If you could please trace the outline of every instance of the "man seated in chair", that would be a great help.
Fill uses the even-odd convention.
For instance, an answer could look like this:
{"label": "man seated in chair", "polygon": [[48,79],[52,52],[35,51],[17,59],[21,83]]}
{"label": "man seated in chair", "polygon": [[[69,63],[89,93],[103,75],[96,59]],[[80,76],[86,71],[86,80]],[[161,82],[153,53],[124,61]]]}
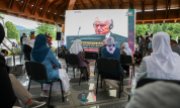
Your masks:
{"label": "man seated in chair", "polygon": [[[105,44],[106,42],[106,46],[102,48],[101,53],[101,57],[103,58],[114,59],[119,61],[120,59],[120,49],[115,46],[115,42],[113,37],[109,37],[108,39],[107,37]],[[112,86],[116,88],[118,88],[119,87],[117,83],[119,83],[117,81],[113,80],[105,79],[105,83],[110,86]]]}

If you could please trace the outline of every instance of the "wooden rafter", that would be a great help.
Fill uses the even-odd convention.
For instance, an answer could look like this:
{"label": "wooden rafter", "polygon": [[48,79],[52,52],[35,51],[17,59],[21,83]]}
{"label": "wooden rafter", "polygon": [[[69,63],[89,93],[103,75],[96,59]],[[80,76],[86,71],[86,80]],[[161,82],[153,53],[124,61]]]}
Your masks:
{"label": "wooden rafter", "polygon": [[89,0],[92,5],[92,7],[94,7],[95,9],[95,5],[92,0]]}
{"label": "wooden rafter", "polygon": [[178,3],[179,9],[177,13],[177,17],[180,17],[180,0],[178,0]]}
{"label": "wooden rafter", "polygon": [[113,5],[111,0],[107,0],[109,1],[107,2],[110,9],[112,8],[112,4]]}
{"label": "wooden rafter", "polygon": [[146,1],[142,0],[141,1],[141,8],[142,12],[141,17],[142,21],[144,18],[145,7],[145,3],[144,2]]}
{"label": "wooden rafter", "polygon": [[153,15],[154,19],[156,19],[156,15],[157,7],[157,0],[154,0],[153,3]]}
{"label": "wooden rafter", "polygon": [[43,8],[40,14],[40,16],[44,16],[44,15],[48,9],[49,5],[47,1],[49,0],[45,0],[45,1],[42,8]]}
{"label": "wooden rafter", "polygon": [[8,8],[11,9],[13,7],[14,1],[15,0],[9,0]]}
{"label": "wooden rafter", "polygon": [[99,8],[102,8],[105,4],[104,5],[103,1],[99,0],[96,1],[98,1],[100,5],[99,4]]}
{"label": "wooden rafter", "polygon": [[38,0],[36,0],[34,6],[32,10],[32,15],[34,15],[36,11],[38,3]]}
{"label": "wooden rafter", "polygon": [[88,8],[87,7],[84,2],[83,0],[80,0],[84,8]]}
{"label": "wooden rafter", "polygon": [[166,0],[166,11],[165,18],[168,18],[169,17],[169,13],[171,6],[171,0]]}
{"label": "wooden rafter", "polygon": [[122,8],[123,2],[122,0],[118,0],[119,8]]}
{"label": "wooden rafter", "polygon": [[25,8],[26,10],[27,4],[28,4],[30,0],[25,0],[25,3],[24,1],[23,5],[21,9],[21,12],[24,12]]}
{"label": "wooden rafter", "polygon": [[133,0],[130,0],[129,3],[129,7],[130,9],[134,9],[134,4]]}
{"label": "wooden rafter", "polygon": [[73,10],[76,2],[76,0],[69,0],[68,6],[67,10]]}

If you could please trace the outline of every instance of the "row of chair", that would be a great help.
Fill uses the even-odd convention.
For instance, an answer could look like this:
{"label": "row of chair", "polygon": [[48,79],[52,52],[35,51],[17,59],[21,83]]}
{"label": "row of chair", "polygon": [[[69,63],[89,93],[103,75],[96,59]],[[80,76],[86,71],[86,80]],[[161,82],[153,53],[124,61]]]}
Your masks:
{"label": "row of chair", "polygon": [[[99,77],[101,77],[101,87],[102,85],[102,80],[105,79],[111,79],[119,81],[119,98],[123,89],[123,70],[119,61],[111,59],[99,58],[101,59],[97,59],[97,67],[98,73],[97,77],[96,92],[97,94],[98,88]],[[30,79],[28,87],[28,90],[30,90],[31,82],[31,80],[35,80],[37,82],[41,84],[41,88],[44,83],[46,83],[50,85],[49,97],[48,98],[47,104],[49,107],[51,98],[51,93],[53,82],[57,82],[57,80],[60,84],[62,96],[62,101],[64,101],[64,93],[62,87],[62,82],[60,79],[56,80],[48,80],[46,73],[46,69],[44,65],[40,63],[29,61],[31,62],[26,62],[25,65],[27,73]],[[75,79],[75,68],[79,69],[80,71],[79,86],[81,82],[81,77],[84,72],[87,71],[86,68],[82,67],[79,66],[79,60],[77,55],[73,54],[70,54],[65,57],[65,58],[67,65],[67,73],[70,66],[73,68],[74,76]],[[126,59],[126,62],[125,60],[122,62],[126,63],[125,62],[129,63],[132,60]]]}

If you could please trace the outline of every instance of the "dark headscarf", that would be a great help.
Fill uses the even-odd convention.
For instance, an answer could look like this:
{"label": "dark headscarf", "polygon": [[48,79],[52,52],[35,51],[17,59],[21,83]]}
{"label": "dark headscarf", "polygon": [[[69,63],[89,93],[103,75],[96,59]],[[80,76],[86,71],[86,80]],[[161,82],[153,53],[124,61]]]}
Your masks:
{"label": "dark headscarf", "polygon": [[41,34],[40,34],[36,37],[34,47],[32,50],[32,57],[35,61],[40,62],[42,62],[45,58],[50,49],[47,45],[47,41],[45,35]]}
{"label": "dark headscarf", "polygon": [[5,36],[5,35],[4,29],[1,23],[0,24],[0,44],[1,44]]}

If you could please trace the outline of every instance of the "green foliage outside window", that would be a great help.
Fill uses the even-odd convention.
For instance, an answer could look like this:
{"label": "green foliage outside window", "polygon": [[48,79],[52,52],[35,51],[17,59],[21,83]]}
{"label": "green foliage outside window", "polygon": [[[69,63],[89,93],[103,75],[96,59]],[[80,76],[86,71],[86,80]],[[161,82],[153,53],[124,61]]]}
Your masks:
{"label": "green foliage outside window", "polygon": [[136,25],[136,36],[141,36],[139,35],[144,36],[145,36],[145,34],[146,32],[151,33],[155,33],[159,31],[163,31],[168,33],[171,37],[171,38],[175,40],[179,38],[180,38],[180,23],[163,23],[161,24],[140,24]]}
{"label": "green foliage outside window", "polygon": [[5,25],[7,28],[7,37],[13,39],[19,40],[19,32],[16,28],[16,27],[12,22],[8,21],[5,23]]}
{"label": "green foliage outside window", "polygon": [[43,33],[41,34],[49,33],[50,35],[50,37],[51,35],[54,41],[56,34],[56,27],[54,25],[42,23],[42,24],[39,25],[36,29],[36,34],[38,34]]}

